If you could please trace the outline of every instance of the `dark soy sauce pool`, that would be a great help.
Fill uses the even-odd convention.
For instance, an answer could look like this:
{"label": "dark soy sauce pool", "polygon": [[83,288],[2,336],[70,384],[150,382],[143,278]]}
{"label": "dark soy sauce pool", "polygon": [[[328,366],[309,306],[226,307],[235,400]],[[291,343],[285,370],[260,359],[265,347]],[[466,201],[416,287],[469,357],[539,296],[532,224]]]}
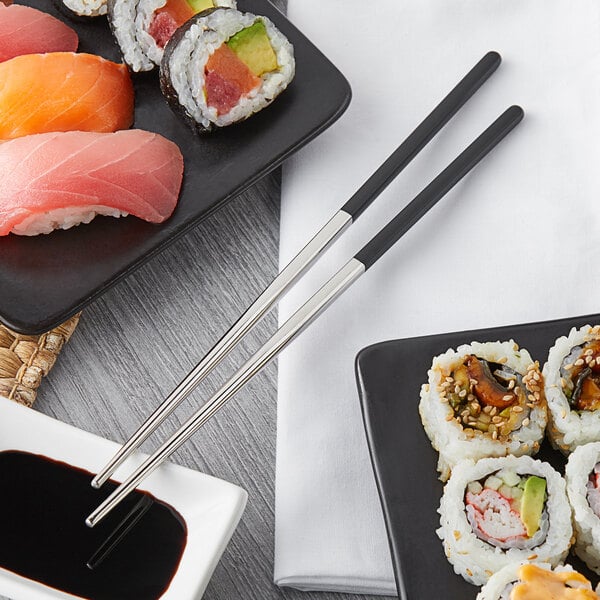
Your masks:
{"label": "dark soy sauce pool", "polygon": [[110,481],[97,491],[90,486],[91,473],[39,455],[15,451],[0,452],[0,567],[65,592],[92,600],[151,600],[159,598],[167,588],[177,568],[186,543],[186,527],[184,521],[170,506],[155,500],[135,525],[97,567],[90,571],[86,564],[140,499],[151,495],[136,491],[128,497],[115,515],[91,529],[84,524],[85,517],[117,486]]}

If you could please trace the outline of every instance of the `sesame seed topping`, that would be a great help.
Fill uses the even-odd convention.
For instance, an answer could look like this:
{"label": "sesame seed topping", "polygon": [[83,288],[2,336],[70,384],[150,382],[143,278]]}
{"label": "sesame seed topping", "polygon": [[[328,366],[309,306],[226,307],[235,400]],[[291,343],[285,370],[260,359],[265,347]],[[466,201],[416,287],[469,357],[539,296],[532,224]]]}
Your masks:
{"label": "sesame seed topping", "polygon": [[513,399],[513,395],[509,394],[506,395],[502,397],[504,398],[502,398],[504,401],[508,401]]}
{"label": "sesame seed topping", "polygon": [[580,358],[576,360],[574,364],[576,366],[580,366],[584,364],[584,360]]}
{"label": "sesame seed topping", "polygon": [[529,418],[523,419],[522,426],[526,427],[530,425],[530,421],[531,422]]}
{"label": "sesame seed topping", "polygon": [[516,413],[520,413],[523,412],[524,409],[520,406],[517,405],[513,406],[511,410]]}

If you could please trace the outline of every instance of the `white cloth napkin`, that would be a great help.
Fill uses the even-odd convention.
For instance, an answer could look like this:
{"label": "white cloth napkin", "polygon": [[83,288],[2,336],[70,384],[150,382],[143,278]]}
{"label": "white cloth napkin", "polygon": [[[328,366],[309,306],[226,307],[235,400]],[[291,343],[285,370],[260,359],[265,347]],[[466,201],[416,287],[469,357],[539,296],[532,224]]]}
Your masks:
{"label": "white cloth napkin", "polygon": [[303,589],[382,593],[395,593],[387,539],[366,446],[354,378],[354,357],[362,347],[381,340],[600,312],[600,30],[600,2],[594,0],[380,0],[289,0],[289,18],[312,39],[349,79],[355,96],[342,120],[285,164],[282,196],[281,265],[285,264],[488,49],[501,52],[504,62],[488,82],[280,305],[282,321],[508,106],[519,102],[527,112],[524,122],[283,354],[279,363],[279,383],[275,582]]}

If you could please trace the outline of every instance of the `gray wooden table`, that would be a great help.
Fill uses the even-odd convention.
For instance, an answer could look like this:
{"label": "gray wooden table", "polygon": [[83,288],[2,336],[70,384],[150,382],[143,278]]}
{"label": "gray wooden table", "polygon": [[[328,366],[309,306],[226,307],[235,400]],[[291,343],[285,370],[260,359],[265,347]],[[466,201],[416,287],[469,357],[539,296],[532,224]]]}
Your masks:
{"label": "gray wooden table", "polygon": [[[36,409],[72,425],[118,441],[125,440],[276,274],[279,224],[279,173],[268,177],[114,288],[83,313],[81,323],[39,393]],[[245,514],[205,594],[206,600],[328,599],[361,598],[365,596],[307,593],[277,588],[272,582],[273,564],[275,447],[276,415],[276,367],[274,363],[258,376],[181,450],[173,456],[173,461],[238,484],[250,492]],[[276,314],[271,314],[241,345],[202,389],[212,390],[276,328]],[[172,424],[178,425],[191,408],[189,403],[180,408]],[[173,425],[160,431],[157,440],[173,430]],[[195,398],[207,396],[199,389]]]}

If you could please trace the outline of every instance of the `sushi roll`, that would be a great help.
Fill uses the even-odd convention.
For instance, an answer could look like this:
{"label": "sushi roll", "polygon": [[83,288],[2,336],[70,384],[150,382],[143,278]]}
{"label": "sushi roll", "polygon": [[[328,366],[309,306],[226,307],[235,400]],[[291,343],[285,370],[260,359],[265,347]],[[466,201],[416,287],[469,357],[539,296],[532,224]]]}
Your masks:
{"label": "sushi roll", "polygon": [[579,329],[573,328],[567,337],[559,337],[549,352],[548,360],[543,369],[549,414],[548,435],[553,445],[566,454],[573,451],[577,446],[600,440],[600,325],[593,326],[587,325]]}
{"label": "sushi roll", "polygon": [[195,15],[204,11],[219,7],[236,8],[235,0],[107,0],[108,19],[125,61],[134,72],[149,71],[160,65],[165,46],[175,31]]}
{"label": "sushi roll", "polygon": [[576,535],[575,552],[591,569],[600,575],[600,441],[578,447],[570,456],[567,465],[565,475],[567,483],[567,491],[573,511]]}
{"label": "sushi roll", "polygon": [[477,462],[466,460],[457,465],[445,487],[439,510],[441,517],[437,534],[442,539],[446,555],[456,572],[475,585],[483,585],[495,573],[505,566],[515,562],[534,561],[547,562],[555,566],[567,556],[572,539],[571,510],[567,499],[565,481],[550,465],[526,456],[482,459]]}
{"label": "sushi roll", "polygon": [[439,453],[438,469],[442,481],[447,480],[453,467],[461,460],[468,458],[475,459],[496,456],[533,454],[537,452],[544,435],[547,419],[542,380],[538,363],[533,361],[527,350],[521,349],[512,341],[487,343],[473,342],[435,357],[428,373],[428,383],[422,387],[419,407],[422,423],[433,446]]}
{"label": "sushi roll", "polygon": [[216,9],[194,17],[176,32],[166,48],[162,62],[160,75],[161,87],[170,104],[177,112],[181,112],[191,125],[200,131],[208,131],[242,121],[270,104],[290,84],[295,72],[295,65],[292,46],[267,18],[231,9]]}
{"label": "sushi roll", "polygon": [[600,600],[600,596],[594,591],[589,580],[569,565],[560,565],[553,569],[551,565],[544,563],[512,564],[507,566],[490,578],[488,582],[481,590],[475,600],[537,600],[542,598],[546,600]]}
{"label": "sushi roll", "polygon": [[102,16],[107,14],[107,0],[62,0],[62,5],[68,10],[63,12],[85,18]]}

